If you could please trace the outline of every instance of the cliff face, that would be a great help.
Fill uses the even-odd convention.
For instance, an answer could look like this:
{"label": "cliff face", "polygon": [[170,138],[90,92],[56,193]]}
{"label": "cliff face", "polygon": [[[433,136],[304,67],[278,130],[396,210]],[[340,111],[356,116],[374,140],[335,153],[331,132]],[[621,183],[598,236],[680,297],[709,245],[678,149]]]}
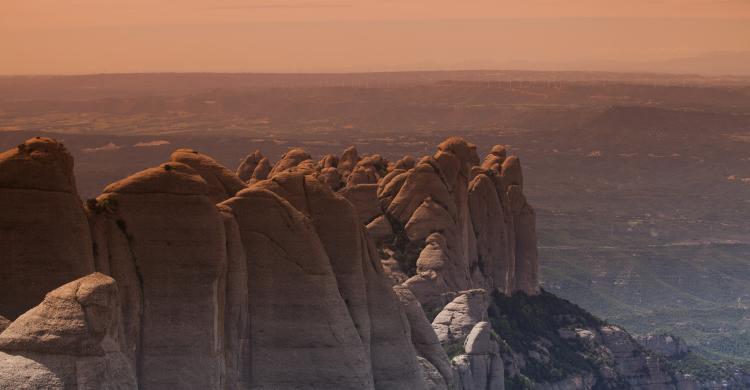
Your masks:
{"label": "cliff face", "polygon": [[[509,378],[521,378],[527,350],[510,353],[493,322],[491,296],[539,295],[534,209],[525,200],[520,162],[498,144],[481,163],[474,146],[458,138],[448,138],[432,156],[388,162],[378,155],[360,157],[351,147],[340,158],[328,155],[316,163],[303,149],[290,150],[274,166],[257,151],[246,158],[235,174],[209,157],[187,148],[174,151],[169,161],[109,185],[100,196],[83,204],[76,194],[71,155],[55,140],[33,139],[0,156],[0,246],[0,278],[4,291],[0,302],[0,389],[32,388],[81,389],[503,389]],[[438,315],[431,324],[422,308]]]}

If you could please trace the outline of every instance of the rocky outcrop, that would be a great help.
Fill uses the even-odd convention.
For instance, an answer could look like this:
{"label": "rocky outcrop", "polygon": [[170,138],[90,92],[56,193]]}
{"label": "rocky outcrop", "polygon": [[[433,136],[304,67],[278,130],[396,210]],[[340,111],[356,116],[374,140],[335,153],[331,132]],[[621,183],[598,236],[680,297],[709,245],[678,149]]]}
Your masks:
{"label": "rocky outcrop", "polygon": [[97,241],[101,263],[108,263],[109,270],[120,287],[124,316],[125,350],[131,352],[130,358],[136,364],[140,389],[197,389],[218,388],[223,380],[223,315],[227,246],[223,220],[210,197],[211,189],[198,172],[185,164],[171,162],[140,172],[107,187],[94,206],[95,219],[102,230]]}
{"label": "rocky outcrop", "polygon": [[41,303],[16,319],[0,335],[0,389],[84,389],[89,390],[102,389],[137,390],[134,366],[120,350],[120,314],[117,288],[114,279],[99,273],[95,273],[64,285],[48,293]]}
{"label": "rocky outcrop", "polygon": [[501,390],[505,388],[504,365],[500,352],[500,347],[487,320],[487,310],[489,303],[489,298],[484,290],[478,289],[459,293],[437,316],[433,321],[432,326],[438,339],[445,349],[451,352],[452,364],[457,388],[469,390]]}
{"label": "rocky outcrop", "polygon": [[367,352],[338,288],[330,261],[311,221],[288,202],[269,190],[261,188],[249,188],[221,204],[221,208],[236,219],[247,262],[247,289],[249,322],[248,349],[241,363],[248,368],[246,386],[250,388],[322,388],[361,389],[374,388]]}
{"label": "rocky outcrop", "polygon": [[[329,155],[316,162],[303,149],[291,149],[272,167],[259,151],[247,156],[235,174],[196,150],[180,149],[171,154],[170,161],[107,186],[103,194],[81,206],[72,175],[72,159],[58,142],[38,138],[0,155],[0,195],[4,199],[0,221],[2,241],[0,280],[7,292],[0,300],[0,388],[153,389],[503,389],[506,365],[501,357],[503,345],[488,323],[489,292],[537,294],[538,290],[534,213],[523,195],[520,163],[497,145],[481,164],[474,146],[457,137],[443,141],[435,154],[416,160],[407,156],[393,164],[377,154],[361,156],[351,147],[339,158]],[[424,311],[440,312],[431,324]]]}
{"label": "rocky outcrop", "polygon": [[423,368],[426,366],[428,370],[435,370],[438,375],[429,375],[433,387],[446,388],[454,388],[454,382],[453,374],[449,359],[429,321],[427,319],[421,305],[411,291],[407,288],[403,286],[395,286],[394,289],[405,311],[411,330],[411,341],[420,357],[430,364],[422,363]]}
{"label": "rocky outcrop", "polygon": [[90,230],[82,203],[78,196],[73,175],[73,158],[61,143],[51,139],[36,137],[28,140],[17,147],[0,154],[0,284],[2,291],[0,302],[0,315],[11,321],[41,302],[46,293],[68,282],[93,272],[95,268]]}
{"label": "rocky outcrop", "polygon": [[[298,168],[302,169],[308,173],[312,173],[313,169],[311,157],[307,152],[299,148],[288,150],[273,167],[268,174],[268,178],[271,178],[275,175],[282,172]],[[308,163],[303,164],[304,162]]]}
{"label": "rocky outcrop", "polygon": [[[445,303],[441,297],[445,293],[477,288],[496,290],[507,294],[522,291],[532,295],[538,293],[538,256],[536,250],[535,213],[523,195],[520,163],[517,157],[506,157],[505,147],[495,146],[480,167],[476,147],[455,136],[443,142],[434,155],[425,157],[415,163],[412,159],[406,158],[390,166],[390,172],[378,179],[377,195],[380,205],[379,211],[373,202],[349,196],[357,207],[366,210],[367,224],[380,217],[376,212],[381,211],[385,217],[372,227],[385,248],[391,252],[409,278],[404,284],[410,288],[421,302],[431,307],[439,307]],[[357,180],[371,181],[378,169],[363,169]],[[390,222],[392,234],[383,238],[382,220]],[[366,158],[356,166],[366,166]],[[350,190],[346,188],[341,191],[348,194]]]}
{"label": "rocky outcrop", "polygon": [[253,188],[266,189],[280,195],[311,220],[316,233],[324,247],[326,255],[336,279],[336,284],[343,299],[370,361],[375,388],[383,389],[418,388],[422,386],[416,359],[408,334],[409,326],[397,300],[383,274],[375,248],[366,237],[355,209],[351,204],[314,178],[298,173],[280,173],[268,181],[256,183]]}
{"label": "rocky outcrop", "polygon": [[666,369],[665,361],[656,356],[648,355],[628,333],[621,328],[613,325],[602,326],[598,331],[602,344],[606,347],[605,354],[613,362],[614,370],[630,388],[639,389],[676,389],[673,376]]}
{"label": "rocky outcrop", "polygon": [[[248,182],[255,177],[255,172],[261,164],[262,160],[268,161],[262,154],[259,149],[255,151],[255,152],[245,157],[245,158],[238,167],[236,171],[236,174],[239,179],[247,183]],[[266,178],[262,177],[261,180]]]}
{"label": "rocky outcrop", "polygon": [[228,169],[218,163],[210,157],[191,149],[179,149],[172,153],[170,160],[175,162],[182,163],[191,167],[205,180],[209,188],[208,196],[213,202],[217,203],[227,199],[246,187],[245,183],[232,172]]}
{"label": "rocky outcrop", "polygon": [[670,358],[678,358],[688,353],[689,349],[684,340],[675,336],[667,334],[656,335],[650,334],[652,335],[639,336],[635,337],[636,341],[646,349],[662,356]]}

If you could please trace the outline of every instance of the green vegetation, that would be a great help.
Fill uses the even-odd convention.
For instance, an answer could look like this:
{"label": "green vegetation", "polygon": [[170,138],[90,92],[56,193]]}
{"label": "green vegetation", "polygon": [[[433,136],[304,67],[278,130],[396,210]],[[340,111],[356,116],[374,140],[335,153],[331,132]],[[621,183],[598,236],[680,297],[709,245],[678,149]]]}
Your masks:
{"label": "green vegetation", "polygon": [[393,257],[397,260],[402,271],[407,275],[412,275],[416,274],[416,263],[422,250],[426,245],[424,241],[416,242],[411,242],[408,238],[404,226],[397,220],[386,213],[385,215],[389,220],[393,229],[394,233],[390,238],[385,240],[384,246],[393,251]]}
{"label": "green vegetation", "polygon": [[504,380],[506,389],[521,390],[531,390],[534,388],[533,383],[531,380],[522,374],[517,376],[506,376]]}
{"label": "green vegetation", "polygon": [[461,338],[463,339],[455,340],[449,343],[443,344],[443,348],[450,359],[454,358],[456,356],[463,354],[465,350],[464,348],[465,338]]}
{"label": "green vegetation", "polygon": [[676,372],[690,375],[694,378],[703,383],[713,381],[720,381],[732,378],[736,372],[750,372],[750,360],[743,363],[725,361],[721,362],[711,361],[693,352],[691,352],[679,359],[668,360],[669,367]]}
{"label": "green vegetation", "polygon": [[[595,328],[604,324],[601,320],[572,303],[543,290],[538,296],[529,296],[523,293],[518,293],[511,296],[495,293],[488,311],[493,330],[515,351],[538,351],[541,356],[546,355],[545,348],[553,358],[549,359],[542,357],[538,359],[530,357],[526,359],[526,366],[521,372],[529,379],[535,382],[551,382],[560,380],[577,373],[597,373],[597,362],[591,351],[579,338],[564,339],[557,331],[561,328]],[[525,388],[518,384],[514,383],[512,388]]]}

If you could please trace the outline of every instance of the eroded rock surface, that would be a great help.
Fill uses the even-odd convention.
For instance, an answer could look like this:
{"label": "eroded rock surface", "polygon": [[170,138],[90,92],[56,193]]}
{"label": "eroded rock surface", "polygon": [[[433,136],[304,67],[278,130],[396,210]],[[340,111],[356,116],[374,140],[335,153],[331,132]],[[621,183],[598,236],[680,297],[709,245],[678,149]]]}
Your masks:
{"label": "eroded rock surface", "polygon": [[0,389],[106,389],[137,390],[135,371],[133,365],[120,350],[120,313],[117,287],[114,279],[99,273],[95,273],[64,285],[48,293],[41,303],[22,315],[8,326],[0,335]]}
{"label": "eroded rock surface", "polygon": [[[0,221],[2,243],[0,281],[9,293],[0,299],[0,388],[153,389],[503,389],[503,363],[487,320],[487,291],[538,293],[534,213],[523,195],[520,162],[497,145],[481,163],[474,146],[455,136],[440,144],[436,153],[417,160],[408,156],[393,163],[376,154],[362,156],[349,147],[340,158],[329,154],[316,162],[304,149],[290,149],[274,166],[258,151],[248,156],[234,174],[208,156],[187,148],[174,151],[169,161],[109,185],[102,195],[82,206],[75,189],[70,155],[55,141],[39,138],[0,155],[0,196],[3,200]],[[82,301],[74,298],[88,289],[97,292]],[[439,314],[431,325],[424,308]],[[109,275],[93,274],[70,284],[65,283],[96,271]],[[460,353],[449,356],[447,352],[455,343]]]}
{"label": "eroded rock surface", "polygon": [[68,282],[95,271],[90,230],[82,203],[78,196],[73,175],[73,159],[62,144],[52,139],[37,137],[28,140],[16,148],[0,153],[0,284],[2,291],[0,302],[0,315],[11,321],[41,302],[46,293]]}
{"label": "eroded rock surface", "polygon": [[111,274],[118,283],[123,307],[126,350],[132,352],[131,358],[137,363],[140,389],[198,389],[217,388],[223,379],[223,344],[225,277],[227,262],[224,223],[210,195],[210,187],[197,171],[182,163],[170,162],[140,172],[107,187],[102,195],[97,198],[94,212],[103,231],[97,242],[102,263],[108,263]]}

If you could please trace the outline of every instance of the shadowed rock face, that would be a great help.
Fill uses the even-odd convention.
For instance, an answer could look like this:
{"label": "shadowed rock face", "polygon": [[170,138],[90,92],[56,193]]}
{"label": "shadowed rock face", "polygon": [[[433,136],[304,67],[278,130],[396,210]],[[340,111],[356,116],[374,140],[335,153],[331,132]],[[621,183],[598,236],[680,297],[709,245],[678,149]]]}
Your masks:
{"label": "shadowed rock face", "polygon": [[291,204],[272,192],[262,188],[249,188],[223,203],[222,208],[233,215],[237,222],[247,261],[247,287],[249,322],[248,348],[239,363],[249,368],[244,380],[249,388],[321,388],[361,389],[374,388],[367,352],[339,291],[331,263],[310,219],[294,208]]}
{"label": "shadowed rock face", "polygon": [[73,159],[61,143],[47,138],[33,138],[15,148],[0,154],[0,284],[2,291],[0,302],[0,315],[11,320],[40,303],[46,293],[57,287],[94,271],[91,236],[82,204],[77,194],[73,177]]}
{"label": "shadowed rock face", "polygon": [[96,199],[95,212],[96,225],[103,227],[97,236],[97,243],[102,259],[97,263],[108,263],[111,274],[120,286],[124,320],[126,351],[134,351],[130,357],[138,368],[139,389],[197,389],[216,388],[221,385],[223,374],[223,314],[220,310],[224,303],[226,268],[226,238],[223,220],[209,196],[210,189],[205,180],[189,166],[174,161],[141,172],[108,186],[103,194]]}
{"label": "shadowed rock face", "polygon": [[252,187],[267,189],[283,197],[312,221],[316,233],[324,247],[337,283],[339,292],[343,298],[369,359],[375,389],[418,389],[423,386],[414,351],[408,336],[408,325],[401,307],[382,271],[376,249],[364,235],[363,228],[354,207],[342,197],[333,193],[329,188],[313,178],[297,172],[278,174],[270,180],[257,183]]}
{"label": "shadowed rock face", "polygon": [[277,174],[285,171],[299,168],[300,169],[311,169],[312,167],[307,164],[302,164],[308,160],[310,164],[312,163],[311,156],[302,149],[296,148],[297,149],[292,149],[285,153],[269,172],[268,177],[270,178]]}

